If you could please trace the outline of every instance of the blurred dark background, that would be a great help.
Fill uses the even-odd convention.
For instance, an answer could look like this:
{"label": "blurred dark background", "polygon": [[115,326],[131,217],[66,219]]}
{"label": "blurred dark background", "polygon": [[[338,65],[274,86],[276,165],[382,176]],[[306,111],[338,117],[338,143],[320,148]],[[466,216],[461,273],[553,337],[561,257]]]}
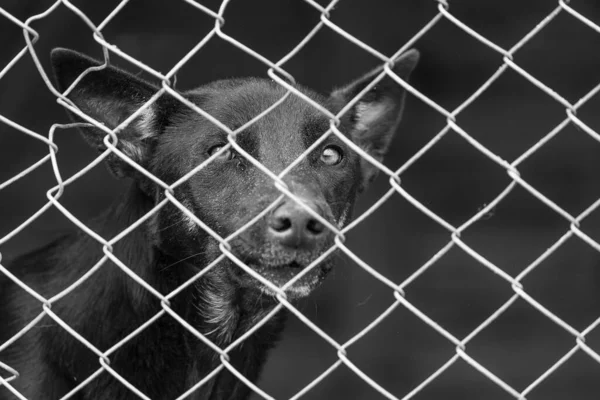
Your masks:
{"label": "blurred dark background", "polygon": [[[452,131],[402,175],[402,184],[413,196],[451,224],[459,226],[498,195],[511,182],[506,172]],[[460,126],[502,159],[513,161],[566,118],[565,108],[514,71],[508,70],[457,118]],[[510,285],[456,246],[406,289],[406,298],[456,337],[464,338],[513,295]],[[518,301],[467,345],[468,354],[518,391],[527,387],[573,347],[576,339],[523,300]],[[350,359],[364,372],[400,399],[456,354],[453,345],[401,305],[388,318],[348,350]],[[516,276],[569,230],[570,223],[519,186],[494,211],[463,233],[463,241],[511,276]],[[397,194],[348,235],[348,246],[365,261],[394,282],[402,282],[451,240],[449,233]],[[212,19],[183,1],[132,0],[103,31],[107,41],[164,74],[215,26]],[[443,18],[414,45],[423,55],[412,81],[414,87],[450,111],[480,87],[501,65],[502,57]],[[573,104],[600,82],[600,35],[564,11],[514,55],[515,62]],[[570,125],[518,167],[523,178],[571,214],[576,216],[600,197],[600,144],[574,125]],[[600,316],[600,257],[593,248],[574,236],[523,280],[526,292],[577,330],[583,330]],[[355,335],[395,301],[391,290],[344,257],[333,275],[315,294],[300,304],[300,310],[333,338],[342,343]],[[227,8],[224,31],[271,60],[283,58],[318,22],[320,15],[313,7],[299,0],[235,1]],[[386,55],[394,54],[438,12],[434,0],[341,1],[331,14],[333,22]],[[272,354],[259,385],[275,398],[290,398],[337,360],[336,351],[297,319],[291,318],[284,340]],[[284,67],[303,84],[325,93],[377,65],[378,60],[326,27]],[[511,47],[556,7],[557,2],[548,0],[502,1],[450,0],[452,14],[506,50]],[[0,82],[0,114],[45,136],[52,124],[69,120],[44,84],[28,54]],[[217,37],[192,58],[177,75],[177,88],[188,88],[220,78],[266,75],[266,66]],[[531,392],[527,399],[598,399],[600,391],[600,365],[580,350]],[[6,235],[46,203],[45,192],[56,183],[49,163],[0,192],[0,237]],[[46,18],[32,25],[42,35],[35,47],[45,69],[49,73],[49,51],[56,46],[69,47],[100,58],[102,49],[93,39],[89,28],[63,5]],[[412,95],[407,100],[405,116],[386,163],[392,170],[401,166],[445,126],[445,118]],[[460,359],[414,398],[419,399],[509,399],[513,397]],[[105,167],[99,165],[67,189],[60,202],[85,222],[117,198],[125,184],[111,178]],[[0,182],[4,182],[48,153],[47,146],[1,123],[0,128]],[[3,264],[74,226],[53,208],[2,247]],[[378,399],[383,397],[343,365],[303,397],[309,399]],[[58,162],[64,177],[69,177],[97,156],[72,129],[57,132]],[[0,16],[0,69],[25,46],[21,28]],[[2,7],[21,20],[47,9],[51,0],[2,0]],[[120,3],[116,0],[72,0],[97,25]],[[578,111],[578,117],[600,133],[600,96],[595,96]],[[600,24],[600,7],[594,0],[574,0],[569,3],[589,19]],[[358,212],[369,208],[390,186],[382,177],[360,201]],[[583,221],[582,228],[590,237],[600,240],[600,210]],[[588,335],[587,344],[600,352],[600,328]],[[113,55],[114,62],[141,75],[140,69]],[[218,1],[202,2],[217,11]]]}

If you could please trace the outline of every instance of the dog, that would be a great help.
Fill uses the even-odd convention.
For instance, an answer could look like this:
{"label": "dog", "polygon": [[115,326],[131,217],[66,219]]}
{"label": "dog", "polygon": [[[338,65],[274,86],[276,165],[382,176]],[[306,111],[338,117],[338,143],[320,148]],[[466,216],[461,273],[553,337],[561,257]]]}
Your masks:
{"label": "dog", "polygon": [[[327,137],[282,178],[288,190],[305,204],[281,195],[272,178],[250,161],[247,154],[278,175],[330,128],[329,118],[300,97],[290,94],[282,103],[235,136],[236,148],[228,146],[227,134],[214,123],[166,92],[117,133],[116,149],[168,185],[210,158],[209,162],[171,193],[197,219],[223,238],[227,238],[274,203],[271,209],[228,242],[233,256],[279,288],[334,245],[334,234],[327,224],[341,228],[349,218],[356,198],[376,176],[378,169],[334,134]],[[169,308],[193,329],[186,329],[174,316],[164,313],[103,358],[47,314],[32,328],[0,352],[0,377],[11,377],[4,365],[20,373],[9,385],[28,399],[58,399],[73,391],[71,399],[115,400],[139,398],[120,378],[124,379],[149,399],[175,399],[191,389],[189,400],[246,399],[252,390],[225,367],[197,388],[193,388],[221,364],[221,356],[193,332],[199,332],[222,350],[254,326],[279,304],[275,292],[223,254],[218,241],[189,215],[169,201],[113,245],[112,254],[158,293],[170,294],[220,257],[214,267],[170,299]],[[52,303],[51,312],[100,352],[105,352],[163,310],[157,297],[108,259],[87,279],[67,295]],[[372,158],[382,162],[401,118],[406,90],[387,75],[369,90],[365,89],[382,70],[381,66],[326,96],[295,84],[296,89],[335,115],[363,90],[363,96],[340,117],[339,130]],[[81,230],[16,259],[8,268],[18,278],[47,299],[71,286],[104,257],[101,243]],[[113,130],[152,98],[160,88],[112,65],[88,72],[67,95],[80,111]],[[288,91],[276,82],[255,78],[219,80],[179,94],[233,130],[239,128],[279,100]],[[113,151],[104,159],[113,176],[130,179],[131,185],[108,210],[86,225],[106,240],[114,238],[165,199],[165,190]],[[257,381],[268,352],[280,337],[286,317],[285,307],[227,354],[231,365],[251,382]],[[42,303],[0,273],[0,347],[42,312]],[[51,58],[58,90],[64,92],[85,71],[102,63],[69,49],[54,49]],[[329,256],[284,291],[290,301],[307,295],[321,283],[333,266]],[[412,49],[396,59],[392,71],[406,81],[418,62],[419,53]],[[101,153],[106,151],[105,131],[93,125],[79,125],[84,139]],[[15,398],[8,387],[0,384],[0,400]],[[101,362],[111,369],[102,371]]]}

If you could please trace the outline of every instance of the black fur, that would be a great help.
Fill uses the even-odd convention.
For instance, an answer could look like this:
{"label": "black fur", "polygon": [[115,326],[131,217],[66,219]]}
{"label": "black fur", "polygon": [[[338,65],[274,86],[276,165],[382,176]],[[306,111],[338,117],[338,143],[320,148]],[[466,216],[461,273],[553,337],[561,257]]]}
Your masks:
{"label": "black fur", "polygon": [[[176,399],[222,363],[217,354],[167,313],[110,355],[110,367],[151,399]],[[151,286],[164,295],[175,290],[221,254],[217,242],[169,202],[143,224],[114,245],[113,255]],[[169,95],[163,95],[145,114],[117,133],[119,149],[164,182],[172,183],[209,157],[209,149],[227,143],[226,134]],[[160,301],[108,259],[95,274],[68,295],[52,304],[51,311],[103,353],[162,310]],[[259,322],[278,303],[263,286],[232,262],[225,260],[170,301],[171,309],[222,349]],[[175,190],[175,197],[219,235],[226,238],[280,195],[271,180],[236,152],[214,161]],[[66,394],[100,368],[98,357],[47,315],[38,324],[0,354],[0,361],[19,371],[21,377],[10,383],[27,398],[54,400]],[[336,137],[331,137],[284,178],[290,189],[332,224],[343,224],[355,198],[376,172]],[[296,158],[328,128],[328,120],[302,100],[292,96],[279,107],[238,136],[237,144],[276,174]],[[9,268],[16,276],[47,299],[71,285],[104,257],[101,244],[79,231],[15,260]],[[111,66],[103,70],[89,73],[68,96],[80,110],[113,129],[157,93],[159,88]],[[269,235],[269,215],[231,241],[232,251],[250,267],[280,287],[333,244],[333,235],[326,231],[310,246],[288,248]],[[248,78],[216,82],[181,94],[234,130],[280,98],[286,91],[271,81]],[[387,77],[343,118],[340,130],[380,161],[399,122],[405,91]],[[133,178],[130,187],[111,208],[87,225],[105,239],[113,238],[164,200],[164,191],[120,158],[110,154],[106,162],[114,176]],[[233,366],[251,381],[256,382],[269,350],[280,336],[286,315],[280,312],[228,355]],[[6,278],[0,280],[0,347],[42,311],[40,303]],[[250,389],[225,369],[188,398],[197,400],[246,399]],[[62,92],[85,70],[100,63],[72,51],[60,49],[51,54],[59,88]],[[72,398],[83,400],[113,400],[137,397],[105,370]],[[375,76],[373,72],[326,98],[300,86],[301,91],[336,113]],[[289,291],[289,298],[305,295],[319,284],[333,266],[326,260],[297,283],[298,291]],[[418,60],[414,50],[398,60],[396,71],[405,80]],[[331,166],[319,161],[324,147],[335,146],[345,154],[339,164]],[[97,128],[82,128],[82,132],[90,144],[104,152],[103,131]],[[0,386],[0,400],[14,398],[6,388]]]}

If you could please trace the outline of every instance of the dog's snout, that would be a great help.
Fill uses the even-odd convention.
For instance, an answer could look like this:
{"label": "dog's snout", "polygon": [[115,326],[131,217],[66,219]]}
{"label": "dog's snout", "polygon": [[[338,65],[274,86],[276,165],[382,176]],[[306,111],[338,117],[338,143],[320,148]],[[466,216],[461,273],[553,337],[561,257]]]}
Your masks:
{"label": "dog's snout", "polygon": [[[326,227],[302,206],[293,201],[288,201],[273,211],[268,220],[268,226],[269,236],[274,240],[287,247],[300,248],[309,248],[313,246],[326,235]],[[315,207],[311,207],[318,213]]]}

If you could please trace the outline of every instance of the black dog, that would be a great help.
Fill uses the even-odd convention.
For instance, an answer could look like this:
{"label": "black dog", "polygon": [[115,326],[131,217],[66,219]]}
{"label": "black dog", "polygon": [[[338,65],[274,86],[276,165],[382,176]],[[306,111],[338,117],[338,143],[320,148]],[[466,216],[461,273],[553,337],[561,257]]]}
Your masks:
{"label": "black dog", "polygon": [[[216,153],[217,157],[175,190],[174,197],[221,237],[227,237],[265,209],[281,194],[271,178],[232,148],[222,149],[228,143],[226,133],[172,96],[164,94],[118,134],[118,149],[164,182],[170,184]],[[109,356],[110,368],[151,399],[174,399],[186,392],[221,364],[219,354],[166,313]],[[171,202],[114,245],[113,255],[162,295],[172,292],[222,254],[218,242]],[[170,300],[170,308],[222,350],[252,327],[278,304],[271,290],[226,257],[211,270]],[[51,311],[103,353],[162,310],[159,299],[108,260],[90,278],[52,306]],[[287,196],[257,222],[230,241],[232,254],[279,288],[334,244],[332,231],[302,206]],[[99,357],[47,315],[36,326],[0,353],[0,361],[21,374],[9,384],[29,399],[55,400],[65,395],[100,368]],[[327,222],[335,226],[344,225],[356,197],[375,176],[377,169],[332,134],[283,178],[290,191]],[[239,146],[275,174],[282,171],[329,128],[329,119],[298,96],[290,95],[283,103],[235,137]],[[11,272],[47,299],[76,281],[105,255],[100,244],[84,232],[63,237],[13,262]],[[87,74],[67,96],[81,111],[112,129],[121,123],[160,89],[112,66]],[[375,159],[381,162],[401,118],[405,89],[386,76],[342,117],[339,129]],[[233,130],[238,128],[281,98],[287,90],[272,81],[251,78],[218,81],[181,94]],[[99,218],[86,225],[105,239],[113,238],[165,199],[164,189],[112,152],[106,161],[114,176],[133,178],[129,191]],[[280,312],[229,354],[231,364],[252,382],[257,380],[269,349],[275,344],[283,327],[286,312]],[[5,278],[0,281],[0,346],[42,312],[41,303]],[[223,369],[187,398],[194,399],[245,399],[251,390],[228,370]],[[115,400],[139,398],[112,374],[104,370],[71,397],[76,399]],[[59,90],[64,91],[87,69],[100,63],[70,50],[56,49],[51,55]],[[298,90],[335,114],[378,75],[380,68],[325,97],[298,86]],[[286,291],[289,299],[305,296],[320,283],[331,268],[331,261],[323,261]],[[406,80],[419,58],[414,49],[400,57],[393,68],[396,74]],[[100,152],[106,151],[104,130],[84,126],[82,133]],[[6,387],[0,385],[0,400],[15,398]],[[1,377],[9,376],[0,366]]]}

